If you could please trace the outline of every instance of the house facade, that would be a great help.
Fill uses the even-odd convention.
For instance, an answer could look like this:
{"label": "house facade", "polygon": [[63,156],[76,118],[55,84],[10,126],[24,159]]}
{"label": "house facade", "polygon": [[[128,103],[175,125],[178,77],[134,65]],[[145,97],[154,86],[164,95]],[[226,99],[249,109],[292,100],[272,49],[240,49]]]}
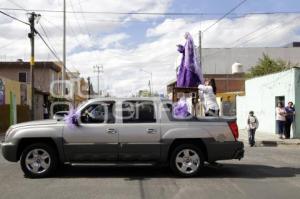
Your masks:
{"label": "house facade", "polygon": [[277,73],[255,78],[245,81],[245,96],[238,96],[236,100],[237,114],[237,122],[240,129],[245,129],[248,115],[249,111],[252,110],[258,118],[259,122],[259,126],[258,130],[262,133],[275,134],[276,130],[275,111],[276,103],[281,102],[286,106],[289,101],[292,101],[295,105],[296,112],[295,119],[292,130],[291,135],[292,138],[300,138],[300,93],[300,68],[296,67],[289,70]]}
{"label": "house facade", "polygon": [[[36,120],[44,118],[44,109],[43,105],[49,106],[50,100],[49,102],[50,90],[50,83],[56,80],[59,80],[61,68],[59,64],[55,62],[36,62],[34,69],[34,88],[35,92],[34,99],[34,111],[35,109],[34,118]],[[20,105],[28,105],[31,111],[31,96],[30,89],[24,89],[30,87],[31,87],[30,62],[16,61],[18,62],[0,62],[0,76],[13,81],[19,82],[21,86],[19,95],[20,97],[17,97],[17,102],[20,98]]]}

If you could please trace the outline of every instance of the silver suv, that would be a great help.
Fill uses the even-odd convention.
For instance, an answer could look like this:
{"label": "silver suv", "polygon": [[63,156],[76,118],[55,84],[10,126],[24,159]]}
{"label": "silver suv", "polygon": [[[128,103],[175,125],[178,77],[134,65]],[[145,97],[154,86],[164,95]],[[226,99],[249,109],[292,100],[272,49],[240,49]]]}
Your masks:
{"label": "silver suv", "polygon": [[21,167],[26,176],[34,178],[48,176],[56,170],[59,164],[84,165],[168,165],[176,174],[187,177],[197,175],[203,166],[204,162],[214,162],[218,160],[241,159],[244,154],[243,143],[238,141],[238,130],[235,118],[213,117],[194,118],[192,115],[184,119],[174,118],[172,112],[172,103],[154,98],[130,98],[122,99],[107,98],[89,100],[78,108],[75,112],[62,121],[54,120],[46,120],[21,123],[10,127],[6,134],[5,140],[2,144],[2,153],[6,160],[14,162],[20,161]]}

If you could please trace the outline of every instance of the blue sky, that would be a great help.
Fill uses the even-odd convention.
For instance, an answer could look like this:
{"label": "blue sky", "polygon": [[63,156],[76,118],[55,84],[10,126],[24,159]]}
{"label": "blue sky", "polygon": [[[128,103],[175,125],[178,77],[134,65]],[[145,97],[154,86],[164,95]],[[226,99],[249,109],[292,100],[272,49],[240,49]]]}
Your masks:
{"label": "blue sky", "polygon": [[[200,16],[183,16],[183,18],[190,19],[196,21],[211,19],[218,19],[223,14],[227,12],[239,3],[242,0],[184,0],[186,1],[178,0],[174,0],[169,7],[166,12],[196,13],[218,13],[218,15]],[[300,11],[300,1],[296,0],[248,0],[231,14],[227,18],[235,17],[235,14],[247,13],[268,12],[296,12]],[[127,44],[131,47],[146,41],[151,41],[152,39],[146,37],[146,33],[147,29],[153,27],[157,24],[161,23],[167,18],[175,19],[179,16],[166,16],[147,21],[139,21],[131,22],[126,25],[112,31],[127,32],[131,37],[126,40]],[[107,33],[103,35],[107,35],[111,33]]]}

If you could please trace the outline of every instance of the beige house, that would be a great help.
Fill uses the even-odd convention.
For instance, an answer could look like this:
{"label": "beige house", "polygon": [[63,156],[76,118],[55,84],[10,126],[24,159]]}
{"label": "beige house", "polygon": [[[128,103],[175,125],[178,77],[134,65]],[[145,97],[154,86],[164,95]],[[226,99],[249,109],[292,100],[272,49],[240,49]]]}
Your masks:
{"label": "beige house", "polygon": [[[50,105],[49,99],[50,93],[50,85],[52,81],[59,80],[61,68],[59,64],[55,62],[35,62],[34,74],[35,102],[35,120],[39,119],[43,119],[44,109],[42,104]],[[31,110],[31,99],[29,94],[28,96],[28,89],[26,89],[28,85],[31,86],[30,63],[19,60],[20,61],[14,62],[0,62],[0,76],[4,77],[11,80],[19,82],[22,85],[20,89],[20,93],[18,94],[19,98],[17,101],[20,101],[20,105],[28,105]],[[21,88],[24,87],[24,89]]]}

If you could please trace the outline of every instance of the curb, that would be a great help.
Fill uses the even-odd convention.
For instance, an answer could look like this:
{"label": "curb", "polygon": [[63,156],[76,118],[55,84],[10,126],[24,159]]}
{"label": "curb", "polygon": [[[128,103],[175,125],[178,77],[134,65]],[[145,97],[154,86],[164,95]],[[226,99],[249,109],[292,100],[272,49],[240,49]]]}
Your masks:
{"label": "curb", "polygon": [[[259,141],[256,141],[255,146],[258,147],[277,147],[281,145],[286,146],[300,146],[300,140],[298,141],[293,142],[279,141],[263,140]],[[243,145],[248,145],[248,141],[246,140],[240,140],[245,144]]]}

